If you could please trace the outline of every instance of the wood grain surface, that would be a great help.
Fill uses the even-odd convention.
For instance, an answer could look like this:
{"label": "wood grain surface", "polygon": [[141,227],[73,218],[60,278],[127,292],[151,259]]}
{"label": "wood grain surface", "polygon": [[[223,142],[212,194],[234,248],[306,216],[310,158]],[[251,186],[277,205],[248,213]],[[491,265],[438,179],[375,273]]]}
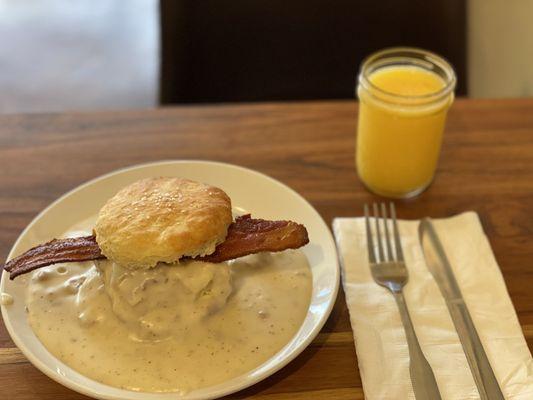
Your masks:
{"label": "wood grain surface", "polygon": [[[180,107],[154,110],[81,114],[14,115],[0,117],[0,258],[4,260],[16,238],[37,213],[63,193],[90,179],[118,168],[145,162],[166,159],[200,159],[224,161],[259,170],[291,186],[310,201],[330,225],[332,217],[361,215],[363,203],[375,200],[374,196],[364,190],[354,170],[354,152],[357,106],[353,101],[285,103],[227,106]],[[530,349],[533,343],[533,148],[533,100],[458,100],[451,109],[436,181],[419,198],[397,203],[398,213],[401,218],[444,217],[469,209],[479,213],[501,268]],[[228,398],[289,399],[364,399],[362,391],[347,309],[341,290],[331,317],[315,341],[293,362],[266,380]],[[1,323],[0,330],[0,399],[76,399],[85,398],[54,382],[32,366],[16,348]]]}

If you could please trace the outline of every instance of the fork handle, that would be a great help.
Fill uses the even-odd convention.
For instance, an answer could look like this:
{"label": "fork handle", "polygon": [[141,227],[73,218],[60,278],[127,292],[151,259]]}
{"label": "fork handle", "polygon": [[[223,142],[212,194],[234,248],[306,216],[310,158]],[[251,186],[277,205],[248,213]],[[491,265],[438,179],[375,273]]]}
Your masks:
{"label": "fork handle", "polygon": [[434,374],[420,347],[405,301],[402,291],[393,292],[393,293],[399,309],[407,340],[410,359],[410,363],[409,367],[411,380],[416,400],[440,400],[441,396],[438,387]]}

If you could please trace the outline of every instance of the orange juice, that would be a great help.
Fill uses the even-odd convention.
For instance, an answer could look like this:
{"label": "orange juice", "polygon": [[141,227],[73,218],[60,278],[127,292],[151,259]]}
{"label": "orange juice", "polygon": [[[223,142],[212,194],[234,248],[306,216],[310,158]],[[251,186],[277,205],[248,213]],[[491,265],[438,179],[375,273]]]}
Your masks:
{"label": "orange juice", "polygon": [[432,181],[438,160],[447,111],[453,100],[454,74],[450,91],[450,82],[443,76],[422,66],[403,62],[396,65],[389,63],[369,71],[363,68],[358,89],[358,95],[360,99],[356,158],[358,173],[362,181],[372,191],[383,196],[400,198],[413,196],[424,190]]}

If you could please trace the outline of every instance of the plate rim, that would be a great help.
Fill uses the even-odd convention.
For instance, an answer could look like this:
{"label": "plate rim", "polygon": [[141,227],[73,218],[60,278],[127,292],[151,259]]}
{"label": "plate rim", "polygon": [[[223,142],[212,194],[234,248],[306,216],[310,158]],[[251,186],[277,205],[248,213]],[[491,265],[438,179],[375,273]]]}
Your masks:
{"label": "plate rim", "polygon": [[[64,193],[49,204],[35,216],[21,232],[11,247],[6,260],[12,259],[14,250],[27,233],[47,211],[74,193],[104,179],[130,171],[163,165],[180,164],[192,164],[218,166],[235,169],[242,172],[258,176],[284,188],[295,195],[316,213],[327,234],[327,238],[335,252],[335,258],[329,261],[334,265],[334,287],[325,311],[320,317],[317,323],[295,349],[280,361],[262,373],[246,379],[245,384],[237,383],[227,388],[203,397],[183,397],[183,399],[211,399],[225,396],[250,387],[276,373],[290,363],[304,351],[320,332],[328,319],[336,302],[340,285],[340,270],[338,254],[331,230],[315,207],[302,195],[286,184],[262,172],[253,169],[230,163],[217,161],[197,159],[167,159],[136,164],[119,168],[86,181]],[[32,365],[54,381],[72,390],[90,397],[105,399],[117,400],[121,398],[116,396],[103,393],[99,393],[58,374],[53,374],[49,367],[29,350],[15,333],[10,320],[6,318],[5,306],[1,304],[0,309],[4,323],[11,339]],[[120,391],[139,394],[168,396],[174,395],[176,399],[182,398],[179,392],[138,392],[119,388],[99,382],[79,372],[73,368],[69,368],[92,381]],[[4,290],[5,282],[9,279],[7,271],[3,270],[0,282],[0,292]],[[275,357],[289,342],[265,362],[265,363]],[[264,364],[262,364],[244,374],[231,379],[242,377]],[[46,349],[53,357],[57,359],[53,354]]]}

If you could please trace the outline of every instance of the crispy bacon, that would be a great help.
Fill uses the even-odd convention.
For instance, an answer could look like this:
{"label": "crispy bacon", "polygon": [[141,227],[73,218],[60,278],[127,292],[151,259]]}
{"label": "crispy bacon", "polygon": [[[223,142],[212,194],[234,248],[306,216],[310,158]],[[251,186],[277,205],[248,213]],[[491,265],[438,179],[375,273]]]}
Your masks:
{"label": "crispy bacon", "polygon": [[258,219],[253,219],[249,214],[237,218],[234,223],[230,225],[227,236],[224,242],[217,246],[214,253],[196,259],[216,263],[260,252],[275,252],[290,249],[295,249],[301,247],[309,242],[307,231],[303,225],[290,221],[273,221]]}
{"label": "crispy bacon", "polygon": [[55,239],[49,242],[34,247],[8,262],[3,268],[10,273],[10,280],[18,276],[39,268],[58,263],[84,261],[106,258],[101,252],[96,241],[95,236],[86,236],[84,237],[62,239]]}
{"label": "crispy bacon", "polygon": [[[290,221],[273,221],[258,219],[253,219],[249,214],[237,218],[230,226],[225,241],[216,247],[215,252],[207,256],[194,258],[198,260],[217,263],[251,254],[262,252],[274,252],[301,247],[309,242],[307,231],[303,225]],[[105,258],[97,244],[95,236],[86,236],[77,238],[55,239],[47,243],[36,246],[8,262],[3,268],[10,273],[10,279],[39,268],[58,263],[96,260]]]}

